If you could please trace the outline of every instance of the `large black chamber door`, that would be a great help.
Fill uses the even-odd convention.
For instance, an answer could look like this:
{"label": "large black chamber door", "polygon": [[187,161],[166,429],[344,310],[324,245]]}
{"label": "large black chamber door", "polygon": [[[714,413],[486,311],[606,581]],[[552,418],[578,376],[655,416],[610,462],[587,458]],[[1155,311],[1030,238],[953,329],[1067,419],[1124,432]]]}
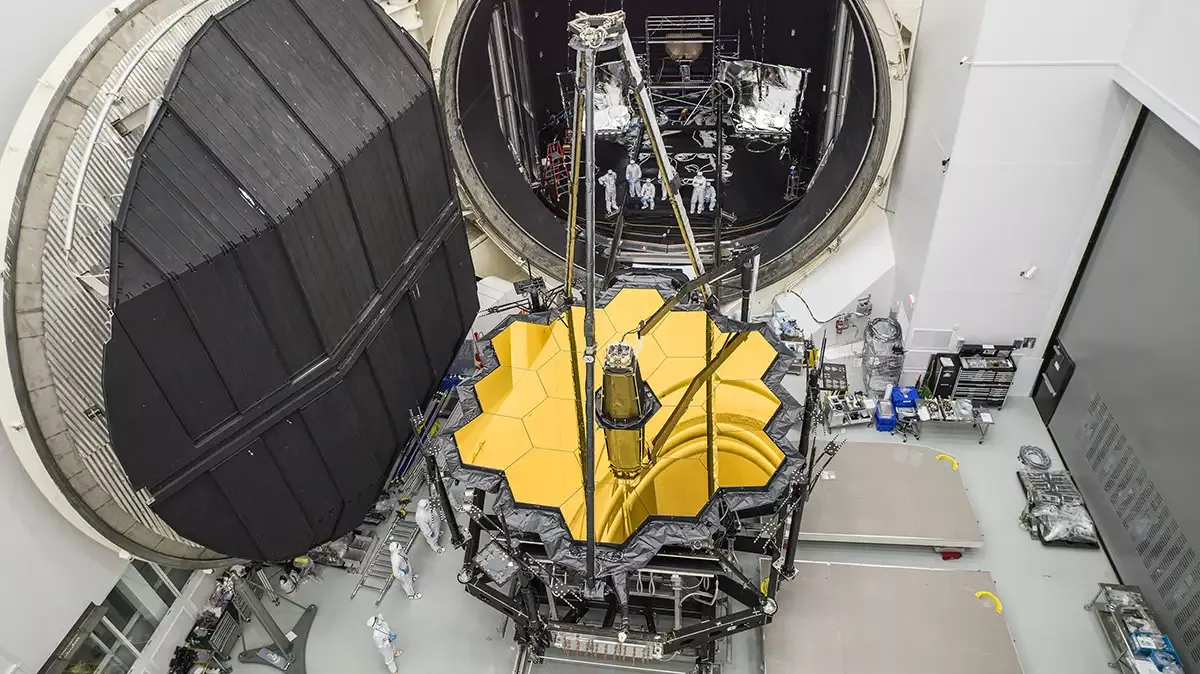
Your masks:
{"label": "large black chamber door", "polygon": [[408,414],[423,407],[448,369],[478,309],[475,281],[430,67],[420,47],[370,0],[246,0],[215,16],[189,41],[136,155],[112,237],[113,334],[104,355],[106,410],[113,446],[134,487],[150,494],[153,509],[182,536],[227,556],[266,561],[292,558],[359,525],[413,432]]}
{"label": "large black chamber door", "polygon": [[1072,376],[1057,389],[1049,427],[1086,500],[1123,582],[1139,585],[1152,602],[1188,668],[1200,666],[1200,491],[1195,487],[1200,468],[1197,428],[1196,392],[1200,390],[1200,210],[1200,151],[1153,115],[1144,116],[1059,333],[1059,347],[1075,367]]}

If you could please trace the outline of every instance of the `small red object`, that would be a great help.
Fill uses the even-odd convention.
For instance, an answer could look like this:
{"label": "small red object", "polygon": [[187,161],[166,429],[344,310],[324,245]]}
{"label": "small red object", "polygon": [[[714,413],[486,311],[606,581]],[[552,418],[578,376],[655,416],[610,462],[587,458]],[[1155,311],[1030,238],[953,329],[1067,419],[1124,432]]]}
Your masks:
{"label": "small red object", "polygon": [[941,551],[941,555],[943,560],[948,561],[959,560],[962,556],[962,552],[958,551]]}

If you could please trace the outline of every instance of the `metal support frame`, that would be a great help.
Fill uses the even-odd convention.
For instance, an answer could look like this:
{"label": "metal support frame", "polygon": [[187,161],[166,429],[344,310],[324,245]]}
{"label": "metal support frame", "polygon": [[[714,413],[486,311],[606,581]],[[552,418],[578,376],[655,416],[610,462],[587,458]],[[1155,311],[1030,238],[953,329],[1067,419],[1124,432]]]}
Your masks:
{"label": "metal support frame", "polygon": [[582,134],[583,118],[583,98],[579,85],[579,77],[583,68],[583,54],[578,52],[576,63],[576,84],[574,98],[574,108],[573,129],[570,144],[572,156],[572,162],[567,239],[565,283],[566,288],[567,304],[571,304],[573,300],[574,282],[575,244],[578,220],[578,192],[582,155],[578,146],[579,139]]}
{"label": "metal support frame", "polygon": [[472,499],[469,505],[471,516],[467,537],[464,548],[464,557],[467,565],[474,566],[473,560],[479,550],[482,527],[481,520],[477,514],[481,513],[486,497],[486,491],[477,488],[472,490]]}
{"label": "metal support frame", "polygon": [[747,258],[742,264],[741,275],[741,319],[744,323],[749,321],[751,302],[751,287],[753,271],[752,272],[753,263],[752,259]]}
{"label": "metal support frame", "polygon": [[[620,49],[621,57],[629,73],[643,123],[650,137],[652,147],[669,201],[680,229],[694,273],[698,277],[704,274],[705,268],[696,245],[696,241],[680,191],[680,185],[678,175],[670,162],[650,96],[650,91],[637,60],[629,35],[623,24],[623,12],[618,12],[622,17],[621,42]],[[705,283],[703,288],[706,295],[710,292]]]}
{"label": "metal support frame", "polygon": [[783,525],[783,520],[780,519],[772,542],[774,547],[773,551],[771,555],[772,559],[771,570],[769,574],[766,596],[771,599],[775,598],[779,586],[780,576],[780,567],[782,563],[781,555],[784,542],[784,537],[787,531]]}
{"label": "metal support frame", "polygon": [[290,632],[295,637],[289,640],[244,578],[234,576],[234,590],[249,608],[251,614],[261,624],[272,640],[272,645],[249,649],[239,654],[238,658],[239,662],[250,664],[263,664],[296,674],[304,674],[306,670],[305,659],[306,647],[318,606],[312,605],[305,607],[284,597],[290,603],[305,610]]}
{"label": "metal support frame", "polygon": [[480,579],[475,579],[465,584],[465,588],[468,593],[510,618],[514,623],[523,627],[528,625],[532,617],[526,613],[525,609],[506,594],[495,588],[485,581]]}
{"label": "metal support frame", "polygon": [[595,389],[595,357],[596,353],[595,330],[595,147],[594,104],[596,53],[594,48],[583,52],[585,64],[585,86],[584,103],[585,107],[584,134],[586,154],[585,180],[586,216],[585,245],[585,311],[584,315],[585,413],[585,450],[584,455],[586,527],[586,577],[589,584],[595,577],[595,398],[589,393]]}
{"label": "metal support frame", "polygon": [[749,336],[751,332],[739,332],[728,340],[722,348],[688,386],[679,402],[662,428],[654,439],[650,454],[652,460],[656,460],[661,449],[688,408],[703,382],[711,380],[716,371]]}
{"label": "metal support frame", "polygon": [[[713,261],[713,266],[719,266],[722,261],[722,229],[724,221],[723,201],[724,143],[724,119],[725,107],[722,100],[725,91],[720,87],[714,87],[713,93],[716,116],[716,176],[714,180],[715,190],[714,248]],[[720,7],[718,2],[718,11],[715,18],[715,26],[713,48],[713,56],[714,70],[722,55],[720,41],[716,38],[721,35],[722,24]]]}
{"label": "metal support frame", "polygon": [[[811,449],[811,428],[820,400],[820,368],[810,361],[807,373],[807,385],[801,423],[801,430],[798,446],[808,457],[806,472],[806,479],[812,479],[813,462],[815,458]],[[800,493],[794,496],[796,500],[789,529],[783,571],[786,580],[795,576],[796,572],[795,562],[797,550],[797,545],[803,510],[806,499],[807,489],[799,489]]]}
{"label": "metal support frame", "polygon": [[708,283],[715,283],[737,270],[744,260],[757,252],[757,247],[751,247],[744,250],[736,257],[721,265],[712,269],[701,276],[686,283],[653,314],[638,327],[638,337],[644,337],[648,334],[669,314],[671,310],[688,296],[699,289],[701,285]]}
{"label": "metal support frame", "polygon": [[765,607],[768,602],[768,598],[760,592],[756,584],[749,580],[734,561],[728,559],[719,552],[713,552],[722,567],[724,574],[717,576],[718,587],[726,594],[736,599],[748,608]]}
{"label": "metal support frame", "polygon": [[425,452],[425,466],[428,480],[431,486],[431,490],[436,494],[439,513],[449,530],[452,545],[456,548],[462,547],[464,543],[464,538],[450,503],[448,492],[443,478],[433,455]]}
{"label": "metal support frame", "polygon": [[664,654],[676,653],[686,648],[699,648],[705,645],[766,624],[770,621],[770,617],[762,608],[755,608],[699,622],[680,630],[673,631],[663,643]]}
{"label": "metal support frame", "polygon": [[[708,497],[711,499],[718,487],[718,464],[717,445],[714,403],[714,384],[712,375],[705,377],[706,402],[705,411],[706,445],[706,464]],[[705,371],[716,372],[712,366],[714,356],[713,352],[714,328],[712,321],[705,316],[705,350],[706,366]]]}
{"label": "metal support frame", "polygon": [[846,89],[843,85],[849,81],[848,72],[852,55],[852,40],[849,23],[849,9],[846,3],[838,3],[833,22],[833,51],[830,61],[830,73],[825,114],[823,123],[821,151],[823,156],[827,154],[838,134],[844,115]]}

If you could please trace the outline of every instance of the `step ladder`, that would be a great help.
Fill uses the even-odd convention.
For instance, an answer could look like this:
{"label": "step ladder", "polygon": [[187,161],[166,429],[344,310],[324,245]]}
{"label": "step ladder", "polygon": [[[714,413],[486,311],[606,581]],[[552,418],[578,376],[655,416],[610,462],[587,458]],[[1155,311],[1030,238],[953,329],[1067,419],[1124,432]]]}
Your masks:
{"label": "step ladder", "polygon": [[415,522],[405,517],[398,511],[393,518],[386,534],[380,538],[373,555],[363,565],[359,579],[350,596],[352,600],[362,588],[369,589],[379,593],[374,605],[379,605],[394,582],[391,565],[390,552],[390,543],[399,542],[402,550],[406,555],[419,534],[419,529]]}
{"label": "step ladder", "polygon": [[548,145],[546,157],[548,168],[547,175],[542,179],[547,183],[553,186],[554,194],[554,201],[559,202],[568,192],[570,187],[571,161],[571,153],[572,149],[568,138],[566,143],[558,141],[553,142]]}

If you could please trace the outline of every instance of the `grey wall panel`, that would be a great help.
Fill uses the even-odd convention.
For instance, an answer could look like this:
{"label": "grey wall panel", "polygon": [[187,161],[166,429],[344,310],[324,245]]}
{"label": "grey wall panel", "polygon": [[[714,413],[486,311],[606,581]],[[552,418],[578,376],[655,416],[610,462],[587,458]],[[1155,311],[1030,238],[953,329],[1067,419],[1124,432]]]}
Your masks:
{"label": "grey wall panel", "polygon": [[1123,580],[1141,585],[1155,598],[1156,608],[1175,624],[1170,635],[1191,667],[1200,666],[1200,491],[1195,487],[1200,468],[1194,397],[1200,383],[1200,275],[1200,152],[1151,114],[1140,134],[1059,336],[1077,368],[1049,425],[1090,506]]}
{"label": "grey wall panel", "polygon": [[[407,297],[401,299],[392,316],[368,352],[368,358],[383,392],[384,398],[394,420],[403,429],[411,429],[408,419],[410,412],[421,406],[433,392],[432,388],[438,374],[423,365],[430,362],[422,341],[410,301]],[[407,358],[400,356],[410,354]]]}
{"label": "grey wall panel", "polygon": [[178,294],[206,350],[210,354],[219,375],[238,409],[245,409],[276,389],[286,384],[290,371],[285,367],[233,257],[224,255],[180,278],[177,284]]}
{"label": "grey wall panel", "polygon": [[399,269],[405,255],[409,253],[417,239],[405,173],[399,164],[389,130],[384,129],[380,137],[371,143],[343,169],[348,193],[356,215],[368,256],[380,282],[385,283],[395,271]]}
{"label": "grey wall panel", "polygon": [[[343,163],[355,155],[364,137],[370,137],[386,123],[361,88],[345,86],[346,72],[331,49],[303,16],[296,12],[290,0],[260,0],[262,6],[255,15],[233,14],[222,25],[240,48],[245,51],[253,65],[296,111],[307,128],[316,135],[318,141],[337,163]],[[271,39],[274,34],[287,34],[288,40]]]}
{"label": "grey wall panel", "polygon": [[293,493],[300,496],[300,504],[315,540],[328,540],[342,511],[342,504],[336,487],[330,478],[324,462],[300,414],[293,414],[288,419],[265,432],[262,437],[282,476]]}
{"label": "grey wall panel", "polygon": [[[326,350],[332,349],[346,333],[375,288],[363,245],[355,231],[354,220],[346,194],[340,181],[329,181],[322,184],[303,205],[296,209],[279,229],[280,236],[295,267],[295,272],[311,307]],[[340,283],[329,283],[331,278],[340,278]]]}
{"label": "grey wall panel", "polygon": [[394,133],[399,152],[401,165],[406,168],[407,178],[420,235],[434,222],[437,213],[443,203],[450,198],[449,187],[455,183],[447,177],[447,157],[422,159],[427,153],[426,148],[430,140],[414,132],[419,129],[427,133],[437,128],[439,118],[435,111],[435,99],[433,91],[424,93],[404,119],[407,126],[394,128]]}
{"label": "grey wall panel", "polygon": [[[126,440],[128,447],[120,458],[134,488],[139,489],[154,482],[199,456],[200,452],[191,441],[190,435],[170,407],[165,396],[156,396],[148,399],[138,408],[110,405],[107,410],[109,425],[128,428]],[[105,380],[107,386],[127,390],[141,390],[157,388],[157,383],[134,347],[133,343],[119,322],[114,322],[112,336],[105,350]],[[144,414],[156,421],[153,425],[138,423]]]}
{"label": "grey wall panel", "polygon": [[415,312],[417,325],[422,336],[422,341],[432,362],[439,363],[452,361],[459,345],[439,338],[443,334],[460,334],[465,330],[457,311],[448,310],[455,306],[455,298],[451,278],[444,264],[443,251],[437,251],[434,256],[435,261],[424,272],[409,297]]}
{"label": "grey wall panel", "polygon": [[289,372],[298,372],[321,356],[325,354],[314,319],[304,300],[299,282],[277,230],[272,230],[238,247],[234,253],[239,271],[257,304],[267,328],[274,340]]}
{"label": "grey wall panel", "polygon": [[235,408],[227,390],[220,378],[209,354],[200,340],[170,283],[161,283],[142,295],[151,301],[129,303],[117,318],[141,360],[153,375],[156,385],[191,437],[196,438],[235,412]]}
{"label": "grey wall panel", "polygon": [[[256,202],[272,219],[281,218],[293,208],[334,169],[316,142],[300,126],[283,101],[279,100],[227,36],[211,28],[188,54],[188,65],[183,70],[169,103],[170,108],[178,113],[217,159],[238,177],[244,189],[253,194]],[[221,108],[213,107],[212,101],[226,102]]]}
{"label": "grey wall panel", "polygon": [[294,0],[295,4],[328,39],[334,46],[335,51],[354,77],[386,114],[394,118],[407,109],[422,92],[433,88],[432,83],[422,79],[422,71],[410,64],[417,63],[410,54],[407,60],[409,64],[386,56],[406,44],[389,33],[387,26],[395,24],[380,22],[373,9],[362,3],[337,3],[326,0]]}
{"label": "grey wall panel", "polygon": [[306,547],[312,539],[312,530],[288,483],[285,479],[272,453],[268,452],[263,441],[259,440],[248,449],[212,471],[216,483],[256,546],[256,550],[248,550],[242,555],[265,559],[287,559],[290,551]]}

